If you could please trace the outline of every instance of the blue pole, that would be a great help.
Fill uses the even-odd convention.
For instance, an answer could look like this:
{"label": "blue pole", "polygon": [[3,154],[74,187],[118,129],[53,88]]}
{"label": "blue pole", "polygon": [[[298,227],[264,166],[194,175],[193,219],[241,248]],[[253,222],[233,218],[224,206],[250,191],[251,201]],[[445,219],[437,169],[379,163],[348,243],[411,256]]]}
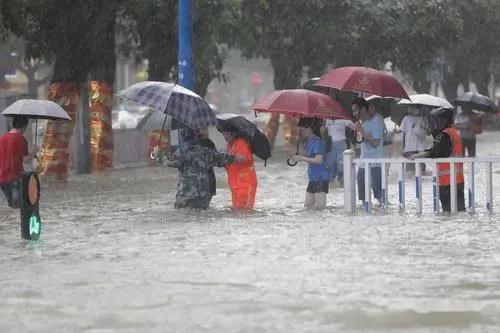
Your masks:
{"label": "blue pole", "polygon": [[[194,88],[193,79],[192,46],[192,18],[191,14],[192,10],[192,4],[191,0],[178,0],[178,80],[179,85],[191,90]],[[184,130],[179,130],[178,135],[179,145],[184,141],[185,135]]]}
{"label": "blue pole", "polygon": [[192,49],[192,18],[191,14],[192,8],[192,0],[178,0],[178,72],[179,84],[188,89],[193,90],[194,87],[193,82],[193,74]]}

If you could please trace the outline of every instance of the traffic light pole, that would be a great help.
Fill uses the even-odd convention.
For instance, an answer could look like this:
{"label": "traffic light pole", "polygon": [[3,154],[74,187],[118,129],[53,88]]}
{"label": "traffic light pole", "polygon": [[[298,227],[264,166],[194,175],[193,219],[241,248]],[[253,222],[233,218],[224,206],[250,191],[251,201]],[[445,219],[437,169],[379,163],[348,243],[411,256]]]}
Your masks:
{"label": "traffic light pole", "polygon": [[192,8],[192,0],[178,0],[178,66],[179,84],[188,89],[193,90],[193,75],[192,50],[192,18],[191,14]]}
{"label": "traffic light pole", "polygon": [[[178,0],[178,77],[180,85],[192,91],[194,87],[193,81],[194,79],[194,74],[192,58],[192,0]],[[179,134],[179,145],[184,137]]]}

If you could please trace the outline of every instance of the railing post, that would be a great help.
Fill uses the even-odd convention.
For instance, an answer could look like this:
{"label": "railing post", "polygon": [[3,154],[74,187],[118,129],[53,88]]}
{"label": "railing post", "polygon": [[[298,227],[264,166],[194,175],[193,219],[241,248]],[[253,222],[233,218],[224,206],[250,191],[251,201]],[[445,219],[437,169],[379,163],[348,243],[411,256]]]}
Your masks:
{"label": "railing post", "polygon": [[353,163],[354,152],[351,150],[345,150],[343,153],[343,167],[344,175],[343,173],[344,181],[344,208],[347,213],[355,213],[355,169]]}
{"label": "railing post", "polygon": [[451,164],[450,162],[450,212],[452,213],[456,213],[457,211],[457,193],[456,172],[456,163],[452,162]]}
{"label": "railing post", "polygon": [[382,197],[381,197],[383,209],[387,211],[388,205],[388,196],[387,167],[387,163],[383,162],[382,165],[381,169],[382,173],[381,183],[382,191]]}
{"label": "railing post", "polygon": [[398,170],[398,181],[399,201],[399,209],[402,211],[406,210],[405,209],[405,178],[404,180],[405,174],[405,165],[404,163],[400,163]]}
{"label": "railing post", "polygon": [[438,163],[434,163],[433,166],[433,176],[432,180],[433,186],[433,207],[434,213],[439,213],[440,209],[439,188],[439,174]]}
{"label": "railing post", "polygon": [[468,207],[471,212],[475,212],[475,161],[474,163],[473,161],[468,163]]}
{"label": "railing post", "polygon": [[364,209],[367,213],[371,212],[371,202],[372,204],[371,195],[371,174],[370,163],[365,161],[364,165],[365,171],[364,175],[365,185],[364,183],[365,193]]}
{"label": "railing post", "polygon": [[492,162],[487,162],[486,181],[487,182],[486,187],[486,201],[487,199],[486,205],[489,212],[492,213],[493,211],[493,194],[492,173]]}
{"label": "railing post", "polygon": [[415,176],[416,194],[417,204],[416,206],[417,210],[417,214],[422,214],[422,182],[421,175],[420,162],[415,162]]}

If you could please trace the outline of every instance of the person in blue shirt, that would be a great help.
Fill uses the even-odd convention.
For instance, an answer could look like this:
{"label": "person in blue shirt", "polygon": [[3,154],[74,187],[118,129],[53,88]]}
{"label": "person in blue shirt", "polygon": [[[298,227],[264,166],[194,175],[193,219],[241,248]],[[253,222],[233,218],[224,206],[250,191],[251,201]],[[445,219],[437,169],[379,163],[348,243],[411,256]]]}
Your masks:
{"label": "person in blue shirt", "polygon": [[[350,126],[352,129],[359,132],[363,137],[363,141],[361,145],[361,159],[374,158],[384,158],[383,138],[384,128],[384,122],[382,116],[376,112],[374,106],[369,104],[364,98],[358,96],[352,103],[352,110],[353,114],[362,121]],[[375,198],[381,203],[382,195],[382,188],[381,180],[382,172],[380,164],[376,163],[370,165],[371,181],[371,187]],[[358,188],[358,198],[365,204],[365,170],[363,165],[358,170],[357,178]]]}
{"label": "person in blue shirt", "polygon": [[309,209],[323,209],[326,204],[326,194],[328,193],[330,176],[324,156],[326,152],[325,142],[320,138],[319,131],[321,124],[321,120],[316,118],[310,118],[301,118],[298,123],[299,137],[304,144],[304,150],[303,155],[297,155],[293,157],[294,160],[307,162],[309,164],[308,169],[308,178],[309,182],[307,187],[305,201],[305,207]]}

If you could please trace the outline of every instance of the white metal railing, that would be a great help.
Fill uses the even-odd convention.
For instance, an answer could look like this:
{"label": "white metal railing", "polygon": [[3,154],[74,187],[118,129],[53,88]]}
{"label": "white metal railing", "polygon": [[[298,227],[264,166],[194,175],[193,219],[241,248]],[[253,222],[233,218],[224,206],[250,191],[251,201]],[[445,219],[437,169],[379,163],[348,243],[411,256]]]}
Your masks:
{"label": "white metal railing", "polygon": [[[388,209],[388,178],[387,167],[392,164],[397,165],[398,179],[397,185],[398,191],[398,205],[400,210],[404,211],[406,207],[405,188],[405,164],[415,164],[415,187],[416,213],[421,214],[423,210],[421,163],[433,166],[432,181],[432,194],[433,212],[438,213],[440,209],[439,190],[439,176],[438,163],[450,163],[450,174],[455,175],[456,163],[464,163],[464,176],[467,175],[467,194],[469,211],[474,211],[476,207],[476,191],[475,176],[476,164],[486,164],[486,207],[489,212],[493,212],[493,163],[500,163],[500,156],[467,158],[459,158],[417,159],[413,160],[401,158],[359,159],[354,157],[354,151],[346,150],[343,154],[344,178],[344,207],[347,212],[354,213],[356,209],[356,181],[357,177],[356,166],[364,168],[365,201],[363,207],[364,212],[370,212],[372,207],[371,178],[370,165],[380,164],[382,175],[381,180],[382,190],[381,203],[384,210]],[[455,177],[450,177],[450,212],[457,213],[457,185]]]}

